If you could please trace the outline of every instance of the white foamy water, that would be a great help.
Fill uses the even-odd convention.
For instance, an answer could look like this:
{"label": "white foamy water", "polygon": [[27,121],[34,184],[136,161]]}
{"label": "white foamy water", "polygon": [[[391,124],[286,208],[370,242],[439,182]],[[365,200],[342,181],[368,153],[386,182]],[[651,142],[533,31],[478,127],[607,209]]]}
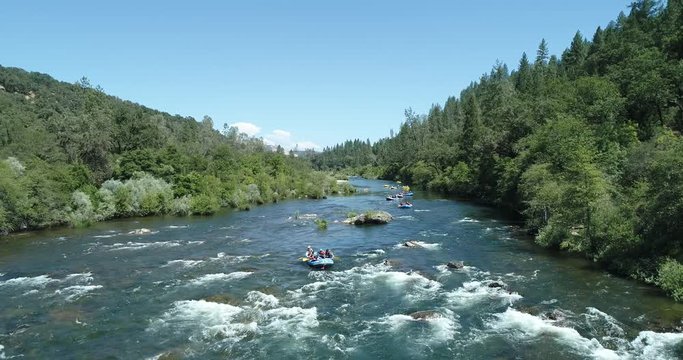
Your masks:
{"label": "white foamy water", "polygon": [[[633,341],[629,341],[624,338],[625,334],[613,317],[594,308],[587,308],[586,317],[592,321],[600,319],[614,325],[608,329],[621,341],[614,342],[611,336],[587,337],[582,335],[574,328],[557,325],[558,321],[544,319],[509,308],[504,313],[496,314],[493,321],[487,324],[491,332],[505,337],[510,341],[516,342],[523,341],[528,342],[545,338],[552,338],[561,346],[580,356],[597,359],[625,359],[670,360],[679,359],[676,350],[680,350],[680,346],[683,341],[683,333],[658,333],[651,331],[642,331]],[[602,342],[609,342],[615,344],[616,350],[606,348]]]}
{"label": "white foamy water", "polygon": [[377,257],[385,255],[386,252],[384,250],[380,249],[376,249],[368,252],[356,254],[359,256],[362,256],[368,258],[377,258]]}
{"label": "white foamy water", "polygon": [[471,276],[478,275],[484,276],[491,275],[487,272],[480,272],[476,267],[472,266],[464,265],[460,268],[450,268],[445,264],[444,264],[434,266],[435,269],[438,270],[441,275],[446,275],[454,272],[470,274]]}
{"label": "white foamy water", "polygon": [[106,234],[104,235],[98,235],[92,236],[95,238],[110,238],[120,235],[118,234]]}
{"label": "white foamy water", "polygon": [[167,262],[164,266],[179,266],[185,268],[191,268],[199,265],[203,263],[203,261],[201,260],[188,260],[179,259],[175,260],[172,260]]}
{"label": "white foamy water", "polygon": [[263,336],[268,338],[279,337],[287,339],[311,336],[311,330],[319,326],[316,308],[306,308],[281,306],[280,301],[274,296],[252,291],[247,296],[242,306],[215,303],[202,300],[189,300],[175,302],[170,310],[163,314],[159,319],[152,321],[149,331],[170,331],[174,333],[181,332],[189,335],[189,341],[210,344],[220,340],[221,344],[229,346],[250,335]]}
{"label": "white foamy water", "polygon": [[683,341],[683,333],[658,333],[651,331],[643,331],[639,333],[638,337],[631,342],[628,354],[628,358],[639,359],[666,360],[671,360],[678,359],[677,354],[673,352]]}
{"label": "white foamy water", "polygon": [[617,352],[603,347],[598,340],[585,338],[579,332],[572,328],[558,326],[554,325],[554,321],[542,319],[532,315],[520,312],[509,307],[504,313],[494,314],[494,320],[486,325],[491,329],[491,331],[506,338],[511,342],[528,341],[532,341],[541,338],[553,338],[560,345],[565,346],[578,355],[601,359],[619,359],[621,358]]}
{"label": "white foamy water", "polygon": [[247,296],[246,301],[252,305],[258,308],[273,308],[278,306],[280,302],[275,296],[267,294],[262,293],[258,291],[250,291]]}
{"label": "white foamy water", "polygon": [[465,217],[457,221],[459,223],[477,223],[481,221],[467,217]]}
{"label": "white foamy water", "polygon": [[392,332],[403,334],[411,327],[416,327],[419,329],[424,324],[428,325],[429,331],[424,334],[424,340],[431,342],[444,342],[453,339],[457,333],[459,325],[454,316],[453,312],[446,310],[442,310],[433,314],[426,318],[422,319],[416,319],[408,315],[400,314],[391,315],[380,319],[378,323],[387,325]]}
{"label": "white foamy water", "polygon": [[583,315],[587,324],[591,330],[593,336],[599,336],[617,338],[621,338],[625,336],[625,332],[617,320],[613,317],[593,307],[587,307],[587,313]]}
{"label": "white foamy water", "polygon": [[0,288],[5,287],[33,288],[44,288],[48,283],[59,281],[49,277],[48,275],[40,275],[35,277],[22,277],[14,278],[4,281],[0,281]]}
{"label": "white foamy water", "polygon": [[[510,292],[502,288],[488,286],[494,281],[488,280],[484,281],[474,281],[466,282],[460,287],[444,294],[447,302],[457,308],[468,308],[486,302],[496,301],[501,305],[510,305],[523,297],[515,292]],[[505,284],[498,282],[503,285]]]}
{"label": "white foamy water", "polygon": [[170,310],[165,313],[158,319],[152,322],[150,331],[161,331],[168,328],[173,332],[179,331],[188,334],[191,341],[214,341],[218,339],[232,343],[239,341],[251,333],[255,333],[258,328],[256,321],[246,322],[237,322],[237,316],[244,312],[242,308],[226,304],[222,304],[200,300],[188,300],[175,302]]}
{"label": "white foamy water", "polygon": [[68,302],[74,301],[82,297],[87,295],[91,292],[95,290],[103,288],[103,286],[99,285],[75,285],[60,289],[55,291],[55,295],[65,296],[65,300]]}
{"label": "white foamy water", "polygon": [[219,252],[221,253],[217,253],[217,256],[208,258],[207,260],[211,262],[225,262],[231,264],[236,264],[244,262],[250,259],[252,257],[247,255],[241,256],[237,256],[227,255],[223,252]]}
{"label": "white foamy water", "polygon": [[448,233],[435,231],[433,230],[424,230],[419,232],[419,235],[423,237],[444,237],[448,236]]}
{"label": "white foamy water", "polygon": [[[209,257],[204,260],[186,259],[178,259],[167,261],[165,265],[162,265],[162,267],[174,266],[184,268],[194,268],[206,264],[210,263],[214,263],[237,264],[242,263],[252,258],[252,256],[244,255],[246,256],[235,256],[227,255],[223,252],[219,252],[215,257]],[[258,257],[260,258],[266,257],[270,254],[265,254]]]}
{"label": "white foamy water", "polygon": [[396,219],[411,221],[415,221],[416,220],[413,216],[409,215],[405,215],[401,216],[397,216]]}
{"label": "white foamy water", "polygon": [[348,292],[354,292],[384,289],[395,291],[409,301],[416,301],[430,298],[435,296],[442,286],[438,281],[431,280],[416,272],[404,272],[392,271],[390,266],[382,264],[375,265],[367,264],[343,271],[319,272],[312,272],[308,275],[317,281],[306,285],[295,291],[291,291],[292,297],[315,299],[315,293],[324,289],[343,289]]}
{"label": "white foamy water", "polygon": [[70,274],[61,279],[54,279],[47,275],[42,275],[34,277],[21,277],[10,279],[0,283],[0,288],[14,289],[22,291],[22,295],[26,296],[42,294],[46,296],[64,296],[67,302],[74,301],[92,291],[101,288],[101,285],[90,285],[93,280],[92,272],[78,273]]}
{"label": "white foamy water", "polygon": [[429,212],[432,210],[426,209],[417,209],[412,211],[416,212]]}
{"label": "white foamy water", "polygon": [[4,346],[0,344],[0,359],[6,359],[6,357],[4,351]]}
{"label": "white foamy water", "polygon": [[175,241],[161,241],[159,242],[137,242],[117,243],[109,245],[103,245],[102,247],[111,251],[130,250],[140,250],[150,248],[154,248],[175,247],[183,245],[179,242]]}
{"label": "white foamy water", "polygon": [[65,277],[64,281],[83,282],[90,282],[94,280],[91,272],[86,272],[88,273],[78,273],[70,274]]}
{"label": "white foamy water", "polygon": [[229,281],[242,279],[247,277],[253,273],[251,272],[243,272],[237,271],[239,272],[234,272],[226,274],[227,273],[221,273],[207,274],[195,279],[190,282],[191,285],[202,285],[213,282],[218,281]]}
{"label": "white foamy water", "polygon": [[189,225],[170,225],[166,227],[169,229],[184,229],[189,227]]}
{"label": "white foamy water", "polygon": [[398,244],[395,245],[394,248],[399,249],[421,249],[419,248],[430,250],[437,250],[441,247],[441,243],[430,243],[422,241],[412,240],[411,240],[407,242],[409,242],[416,246],[405,246],[406,242],[402,242]]}

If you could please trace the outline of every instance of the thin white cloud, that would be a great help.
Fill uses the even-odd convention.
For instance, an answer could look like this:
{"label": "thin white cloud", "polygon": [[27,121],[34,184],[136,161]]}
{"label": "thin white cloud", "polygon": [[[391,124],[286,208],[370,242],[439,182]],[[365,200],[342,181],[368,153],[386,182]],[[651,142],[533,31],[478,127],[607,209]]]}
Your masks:
{"label": "thin white cloud", "polygon": [[278,129],[277,129],[272,132],[273,137],[281,138],[284,139],[288,139],[291,137],[291,133],[287,131]]}
{"label": "thin white cloud", "polygon": [[244,133],[250,136],[254,136],[260,132],[261,128],[256,125],[252,123],[246,122],[239,122],[235,123],[229,125],[232,127],[237,127],[239,131],[239,132]]}
{"label": "thin white cloud", "polygon": [[321,148],[319,145],[313,142],[309,141],[300,141],[295,144],[296,148],[299,150],[306,150],[311,149],[320,150]]}
{"label": "thin white cloud", "polygon": [[[318,151],[322,150],[322,147],[315,143],[310,141],[297,141],[294,135],[289,131],[281,129],[276,129],[262,136],[262,138],[266,145],[277,146],[279,145],[287,151],[295,149],[302,150],[314,149]],[[243,124],[251,125],[255,127],[259,130],[261,129],[250,123],[238,123],[231,126],[235,126]],[[240,127],[240,131],[245,132],[242,127]]]}

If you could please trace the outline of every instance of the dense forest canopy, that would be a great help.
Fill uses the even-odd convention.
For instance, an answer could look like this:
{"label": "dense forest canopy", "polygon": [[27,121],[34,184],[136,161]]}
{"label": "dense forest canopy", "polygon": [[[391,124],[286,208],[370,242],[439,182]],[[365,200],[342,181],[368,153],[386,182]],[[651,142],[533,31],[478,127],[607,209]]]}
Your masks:
{"label": "dense forest canopy", "polygon": [[332,193],[353,191],[348,185],[340,185],[329,175],[314,171],[308,161],[286,155],[282,148],[270,152],[261,139],[251,138],[228,126],[221,132],[214,130],[212,118],[205,116],[201,121],[161,112],[107,95],[98,87],[93,87],[85,77],[75,84],[59,82],[46,75],[14,68],[0,67],[0,233],[66,224],[81,225],[110,218],[159,214],[211,214],[223,205],[247,210],[251,205],[292,197],[320,198]]}
{"label": "dense forest canopy", "polygon": [[372,144],[356,140],[327,149],[313,161],[321,169],[354,168],[356,173],[403,181],[419,187],[485,201],[514,209],[524,216],[528,228],[536,234],[536,241],[545,246],[581,253],[620,273],[656,283],[683,301],[683,137],[683,1],[671,0],[666,4],[651,0],[640,0],[632,4],[628,15],[622,13],[604,28],[598,27],[590,40],[578,31],[560,57],[550,54],[544,39],[533,56],[524,54],[512,72],[505,64],[496,64],[491,71],[462,91],[459,97],[449,97],[444,104],[434,105],[426,116],[409,111],[397,134]]}

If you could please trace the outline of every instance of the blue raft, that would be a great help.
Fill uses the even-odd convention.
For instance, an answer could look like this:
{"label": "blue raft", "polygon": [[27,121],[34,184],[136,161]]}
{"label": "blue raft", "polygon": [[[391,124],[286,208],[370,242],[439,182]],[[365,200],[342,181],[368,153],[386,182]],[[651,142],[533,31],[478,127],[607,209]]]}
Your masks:
{"label": "blue raft", "polygon": [[308,260],[307,263],[310,266],[314,268],[320,268],[331,267],[334,263],[333,259],[331,258],[317,258],[319,259],[312,260]]}

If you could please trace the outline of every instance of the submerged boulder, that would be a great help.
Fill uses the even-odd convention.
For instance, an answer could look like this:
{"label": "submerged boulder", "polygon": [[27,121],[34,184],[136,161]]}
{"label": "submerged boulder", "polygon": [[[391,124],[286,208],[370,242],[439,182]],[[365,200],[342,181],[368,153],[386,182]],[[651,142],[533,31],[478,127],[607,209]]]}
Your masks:
{"label": "submerged boulder", "polygon": [[464,262],[462,261],[451,261],[453,262],[449,262],[445,265],[449,268],[454,269],[460,269],[464,268]]}
{"label": "submerged boulder", "polygon": [[440,318],[443,316],[438,312],[433,310],[426,310],[424,311],[419,311],[409,314],[409,316],[416,320],[426,320]]}
{"label": "submerged boulder", "polygon": [[226,304],[235,306],[239,305],[240,302],[230,294],[213,294],[203,299],[206,301],[216,303]]}
{"label": "submerged boulder", "polygon": [[150,234],[151,232],[151,230],[146,228],[139,228],[141,229],[136,229],[132,231],[131,231],[127,234],[134,235],[139,235]]}
{"label": "submerged boulder", "polygon": [[548,320],[559,321],[565,320],[566,318],[566,314],[560,310],[558,309],[554,309],[554,310],[544,313],[542,317]]}
{"label": "submerged boulder", "polygon": [[344,222],[348,224],[360,225],[371,224],[385,224],[394,219],[388,212],[384,211],[368,211],[368,212],[355,216],[346,219]]}
{"label": "submerged boulder", "polygon": [[414,248],[421,248],[424,247],[415,240],[409,240],[401,244],[405,247]]}
{"label": "submerged boulder", "polygon": [[385,259],[383,262],[384,265],[394,267],[401,265],[399,261],[394,259]]}

